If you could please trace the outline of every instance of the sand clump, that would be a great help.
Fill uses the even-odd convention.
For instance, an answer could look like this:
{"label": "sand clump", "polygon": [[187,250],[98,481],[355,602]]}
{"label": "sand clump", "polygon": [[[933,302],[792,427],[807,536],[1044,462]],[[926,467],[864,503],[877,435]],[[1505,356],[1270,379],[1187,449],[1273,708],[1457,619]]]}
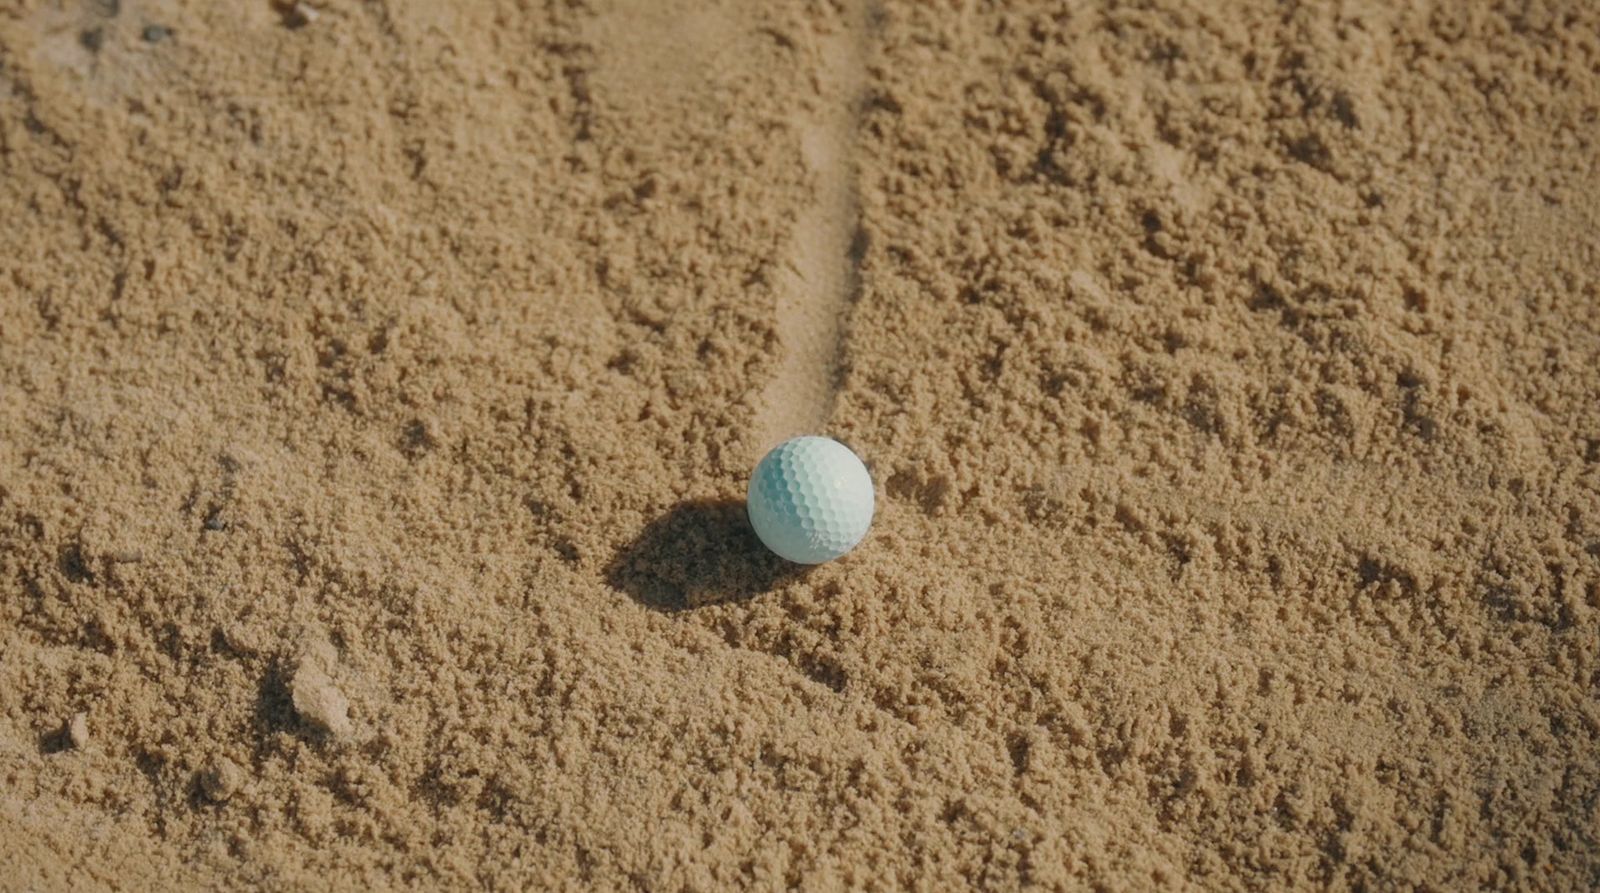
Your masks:
{"label": "sand clump", "polygon": [[83,749],[89,745],[89,728],[87,720],[87,714],[80,712],[73,715],[66,725],[66,737],[71,746],[77,749]]}
{"label": "sand clump", "polygon": [[[1584,889],[1600,885],[1600,176],[1600,24],[1592,4],[877,2],[312,3],[21,2],[0,3],[0,840],[0,887],[137,889],[450,887],[627,889]],[[846,560],[801,573],[760,551],[737,501],[764,446],[814,419],[866,459],[880,488],[874,531]]]}
{"label": "sand clump", "polygon": [[349,699],[330,676],[329,669],[334,660],[332,648],[325,643],[319,643],[300,657],[294,669],[290,687],[291,700],[294,710],[302,719],[336,739],[348,738],[352,730]]}
{"label": "sand clump", "polygon": [[235,763],[227,757],[218,757],[206,768],[199,778],[201,792],[210,800],[217,803],[225,802],[240,790],[246,780],[245,772]]}

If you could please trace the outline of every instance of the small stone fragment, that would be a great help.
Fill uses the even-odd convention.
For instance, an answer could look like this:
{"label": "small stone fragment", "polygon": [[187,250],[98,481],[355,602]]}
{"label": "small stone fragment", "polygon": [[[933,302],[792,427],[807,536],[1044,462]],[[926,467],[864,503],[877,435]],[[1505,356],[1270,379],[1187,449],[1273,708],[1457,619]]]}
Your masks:
{"label": "small stone fragment", "polygon": [[273,5],[278,12],[283,25],[292,30],[304,27],[314,22],[319,16],[318,10],[308,4],[294,0],[275,0]]}
{"label": "small stone fragment", "polygon": [[148,43],[159,43],[171,37],[172,33],[172,29],[162,25],[156,24],[149,24],[144,27],[141,33],[142,39]]}
{"label": "small stone fragment", "polygon": [[77,712],[71,718],[67,727],[67,733],[68,739],[74,749],[83,749],[87,745],[89,738],[89,731],[86,712]]}
{"label": "small stone fragment", "polygon": [[323,669],[312,662],[302,662],[295,674],[291,686],[292,703],[298,715],[311,724],[324,730],[336,738],[342,738],[350,733],[350,721],[348,715],[349,702]]}
{"label": "small stone fragment", "polygon": [[227,757],[216,757],[199,777],[200,788],[205,797],[213,802],[220,803],[230,799],[243,785],[245,778],[243,770]]}

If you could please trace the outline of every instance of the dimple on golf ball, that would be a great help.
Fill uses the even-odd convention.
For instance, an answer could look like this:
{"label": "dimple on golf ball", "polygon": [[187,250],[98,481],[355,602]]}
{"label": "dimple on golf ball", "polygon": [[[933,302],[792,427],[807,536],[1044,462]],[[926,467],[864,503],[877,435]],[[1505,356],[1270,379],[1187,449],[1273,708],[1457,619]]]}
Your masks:
{"label": "dimple on golf ball", "polygon": [[837,441],[821,436],[801,436],[786,441],[773,448],[757,465],[748,486],[747,513],[755,531],[766,547],[787,560],[804,564],[818,564],[843,556],[861,541],[871,524],[876,504],[871,476],[859,456]]}

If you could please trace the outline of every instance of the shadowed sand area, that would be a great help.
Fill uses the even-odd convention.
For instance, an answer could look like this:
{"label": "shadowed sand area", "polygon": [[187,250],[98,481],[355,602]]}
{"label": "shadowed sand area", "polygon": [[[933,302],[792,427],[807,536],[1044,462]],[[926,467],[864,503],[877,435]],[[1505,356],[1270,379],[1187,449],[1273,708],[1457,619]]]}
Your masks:
{"label": "shadowed sand area", "polygon": [[751,529],[743,500],[699,500],[680,503],[647,525],[637,538],[621,549],[607,570],[607,581],[645,606],[662,611],[676,611],[758,596],[803,575],[807,568],[779,559],[764,547]]}

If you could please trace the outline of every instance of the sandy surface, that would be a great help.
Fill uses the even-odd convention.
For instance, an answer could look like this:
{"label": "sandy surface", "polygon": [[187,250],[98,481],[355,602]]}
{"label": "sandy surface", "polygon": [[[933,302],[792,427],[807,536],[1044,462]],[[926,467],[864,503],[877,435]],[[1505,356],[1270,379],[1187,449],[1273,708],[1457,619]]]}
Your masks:
{"label": "sandy surface", "polygon": [[[0,0],[0,889],[421,887],[709,889],[1594,888],[1600,880],[1600,21],[1591,3],[1252,3],[684,2]],[[801,429],[830,432],[865,456],[879,484],[879,521],[856,554],[804,574],[764,554],[742,518],[744,476],[765,447]]]}

